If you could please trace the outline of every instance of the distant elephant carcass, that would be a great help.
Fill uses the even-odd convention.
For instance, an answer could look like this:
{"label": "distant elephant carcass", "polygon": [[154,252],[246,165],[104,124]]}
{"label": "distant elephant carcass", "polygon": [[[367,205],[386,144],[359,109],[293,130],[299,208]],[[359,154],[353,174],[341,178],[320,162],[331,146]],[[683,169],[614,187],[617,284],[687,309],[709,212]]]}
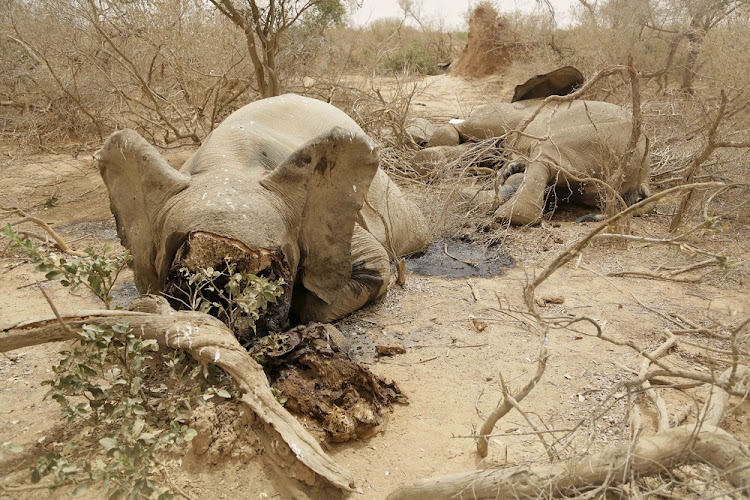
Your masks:
{"label": "distant elephant carcass", "polygon": [[[589,206],[597,207],[608,190],[619,194],[627,205],[649,196],[650,164],[647,139],[641,134],[634,147],[630,145],[633,126],[632,115],[620,106],[605,102],[581,100],[547,103],[530,122],[526,123],[542,105],[543,98],[524,99],[511,103],[494,103],[479,109],[464,121],[458,120],[437,130],[428,143],[428,148],[419,153],[417,162],[438,161],[442,158],[451,157],[450,149],[469,142],[502,137],[506,156],[506,169],[498,178],[495,203],[495,217],[519,225],[537,223],[542,219],[548,187],[555,187],[559,198]],[[544,81],[544,74],[533,78],[538,83]]]}
{"label": "distant elephant carcass", "polygon": [[111,207],[122,244],[132,252],[135,283],[140,293],[158,293],[180,281],[179,268],[219,267],[226,258],[236,261],[238,270],[285,281],[283,296],[255,322],[260,330],[279,331],[288,327],[290,314],[296,322],[329,321],[343,316],[384,294],[390,281],[390,257],[421,251],[431,239],[423,216],[379,167],[378,148],[346,113],[324,102],[295,95],[286,95],[253,102],[230,115],[206,140],[179,170],[171,168],[153,146],[132,130],[121,130],[108,138],[99,154],[99,169],[110,194]]}

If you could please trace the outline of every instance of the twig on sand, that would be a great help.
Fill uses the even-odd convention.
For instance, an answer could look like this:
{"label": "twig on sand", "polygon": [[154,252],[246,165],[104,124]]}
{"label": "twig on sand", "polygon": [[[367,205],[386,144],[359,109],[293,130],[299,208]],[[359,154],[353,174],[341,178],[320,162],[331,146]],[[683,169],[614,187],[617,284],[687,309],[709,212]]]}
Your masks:
{"label": "twig on sand", "polygon": [[478,268],[479,264],[476,262],[472,261],[464,260],[453,255],[448,252],[448,246],[446,242],[444,245],[444,251],[445,255],[452,259],[470,266],[473,267]]}
{"label": "twig on sand", "polygon": [[14,226],[29,222],[37,225],[44,229],[55,242],[58,248],[63,252],[74,256],[81,257],[85,256],[87,254],[71,249],[58,233],[53,230],[47,223],[40,219],[32,216],[30,216],[20,209],[17,208],[12,211],[23,218],[11,224]]}
{"label": "twig on sand", "polygon": [[404,366],[408,366],[426,363],[434,360],[438,359],[439,356],[433,356],[433,357],[421,360],[415,362],[397,363],[399,362],[378,361],[383,364],[395,365]]}

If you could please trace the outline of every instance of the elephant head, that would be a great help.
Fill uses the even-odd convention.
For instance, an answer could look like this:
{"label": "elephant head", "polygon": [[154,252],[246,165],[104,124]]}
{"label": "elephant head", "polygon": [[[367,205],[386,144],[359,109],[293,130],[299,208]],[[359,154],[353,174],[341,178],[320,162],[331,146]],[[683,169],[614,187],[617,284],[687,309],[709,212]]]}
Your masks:
{"label": "elephant head", "polygon": [[419,251],[430,240],[423,217],[378,167],[378,148],[345,113],[325,103],[292,94],[253,102],[228,117],[178,171],[169,166],[152,145],[132,130],[118,131],[108,138],[99,155],[99,168],[110,195],[111,207],[122,244],[132,252],[135,283],[141,293],[167,292],[181,285],[178,268],[215,267],[230,258],[241,271],[285,280],[282,298],[264,314],[259,324],[263,329],[278,331],[287,327],[290,314],[298,321],[327,321],[343,316],[385,293],[390,277],[389,255]]}

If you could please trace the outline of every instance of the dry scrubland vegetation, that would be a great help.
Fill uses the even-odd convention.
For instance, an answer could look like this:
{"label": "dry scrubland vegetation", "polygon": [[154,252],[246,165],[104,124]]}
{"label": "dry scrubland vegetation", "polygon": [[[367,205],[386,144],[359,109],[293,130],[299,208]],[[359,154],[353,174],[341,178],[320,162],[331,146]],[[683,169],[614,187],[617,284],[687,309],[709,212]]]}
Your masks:
{"label": "dry scrubland vegetation", "polygon": [[[741,496],[750,488],[749,434],[742,430],[718,431],[726,411],[747,412],[749,337],[747,310],[721,312],[644,309],[663,317],[665,330],[646,344],[608,334],[601,321],[585,316],[551,316],[536,291],[554,272],[579,259],[593,241],[615,252],[636,248],[624,274],[655,282],[693,283],[747,290],[750,144],[750,3],[736,0],[695,0],[581,1],[575,24],[559,29],[546,9],[536,16],[498,15],[491,4],[482,4],[470,21],[471,33],[458,33],[424,22],[416,5],[405,3],[403,18],[377,21],[359,30],[348,26],[340,3],[276,1],[279,16],[265,24],[269,10],[258,10],[258,33],[249,4],[238,1],[140,0],[50,0],[43,2],[0,0],[0,162],[39,152],[70,155],[91,154],[111,131],[128,126],[167,151],[184,151],[199,144],[227,115],[249,101],[283,92],[295,92],[331,102],[351,115],[382,147],[383,166],[413,194],[439,207],[429,214],[436,234],[461,235],[483,245],[503,243],[514,256],[540,266],[528,279],[522,304],[500,310],[511,320],[522,322],[540,340],[536,374],[510,388],[503,381],[501,403],[476,434],[491,435],[496,422],[510,410],[519,411],[531,437],[540,440],[547,457],[517,468],[490,469],[420,486],[424,499],[463,490],[463,497],[545,496],[562,493],[583,498],[663,498]],[[649,135],[652,158],[652,190],[660,200],[647,217],[633,219],[614,201],[604,208],[616,219],[580,236],[567,250],[550,259],[534,249],[552,234],[548,221],[533,230],[504,228],[483,215],[457,210],[455,187],[474,182],[492,184],[493,175],[469,165],[471,158],[462,158],[431,175],[420,175],[408,165],[415,150],[405,131],[411,117],[431,114],[415,105],[426,90],[424,76],[439,74],[444,63],[457,60],[449,72],[480,87],[496,81],[519,83],[528,77],[564,65],[574,65],[588,77],[581,96],[618,103],[633,110],[637,131]],[[625,346],[643,360],[634,372],[624,369],[622,379],[578,425],[563,432],[546,432],[537,415],[523,411],[522,399],[532,396],[547,367],[550,332],[559,329],[596,335],[602,344]],[[604,450],[588,432],[618,404],[626,409],[618,415],[619,445]],[[692,353],[692,368],[679,367],[665,358],[676,349]],[[484,162],[498,157],[493,144],[482,144],[472,152]],[[179,445],[188,431],[172,428],[171,439]],[[478,452],[486,456],[489,440],[478,438]],[[486,100],[509,100],[506,93],[486,96]],[[181,390],[196,384],[193,373]],[[55,472],[63,483],[73,476]],[[416,491],[401,491],[406,499]]]}

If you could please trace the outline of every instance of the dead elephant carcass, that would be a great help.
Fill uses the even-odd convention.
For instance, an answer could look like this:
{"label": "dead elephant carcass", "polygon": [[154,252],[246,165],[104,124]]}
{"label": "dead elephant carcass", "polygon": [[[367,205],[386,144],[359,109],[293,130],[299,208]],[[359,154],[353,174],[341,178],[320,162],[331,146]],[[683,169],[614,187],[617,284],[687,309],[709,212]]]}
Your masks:
{"label": "dead elephant carcass", "polygon": [[179,170],[172,169],[152,146],[133,130],[118,131],[108,138],[99,155],[99,169],[108,189],[121,243],[132,252],[136,286],[141,293],[158,293],[181,279],[175,269],[217,266],[228,256],[241,271],[285,280],[283,296],[257,321],[258,329],[279,331],[287,328],[290,315],[300,322],[333,320],[349,313],[382,295],[390,282],[389,256],[410,254],[422,250],[430,239],[423,216],[378,166],[378,149],[351,118],[331,104],[295,95],[286,95],[253,102],[229,116]]}
{"label": "dead elephant carcass", "polygon": [[464,120],[458,120],[437,130],[430,139],[428,147],[417,155],[415,168],[424,171],[426,165],[444,162],[456,158],[471,142],[502,137],[501,152],[506,158],[504,171],[498,176],[494,199],[495,217],[516,224],[539,223],[543,214],[548,188],[554,187],[559,198],[595,207],[599,205],[603,196],[617,193],[627,205],[649,196],[650,165],[647,139],[642,135],[633,137],[633,121],[631,113],[617,105],[605,102],[580,100],[544,103],[541,97],[570,92],[579,80],[567,78],[558,81],[553,77],[580,74],[573,68],[565,67],[545,75],[538,75],[517,88],[513,103],[494,103],[479,109]]}

